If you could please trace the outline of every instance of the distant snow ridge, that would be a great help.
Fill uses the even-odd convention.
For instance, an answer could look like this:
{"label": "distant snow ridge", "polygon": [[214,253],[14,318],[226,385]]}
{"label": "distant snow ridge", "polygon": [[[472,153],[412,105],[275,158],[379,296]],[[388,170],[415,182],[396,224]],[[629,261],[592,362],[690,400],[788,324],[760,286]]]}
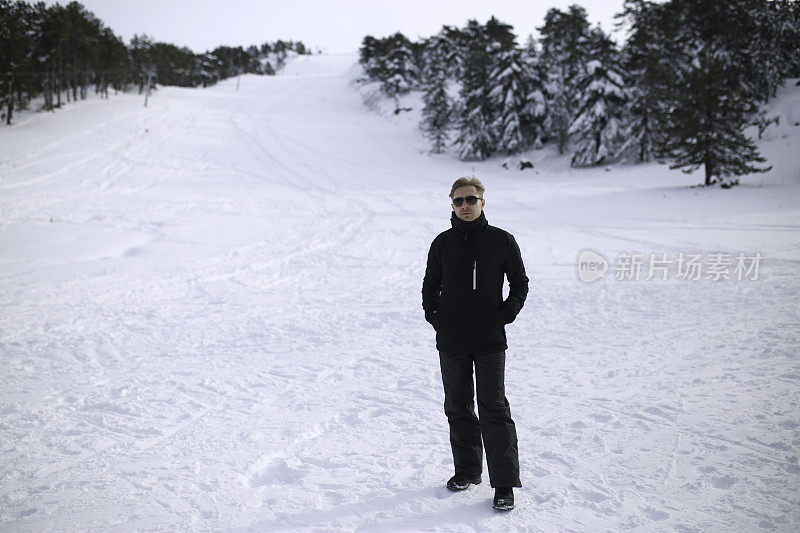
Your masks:
{"label": "distant snow ridge", "polygon": [[338,54],[298,55],[288,60],[286,66],[277,74],[280,76],[320,76],[325,75],[336,76],[340,76],[352,68],[354,64],[358,62],[358,56],[354,53],[340,53]]}

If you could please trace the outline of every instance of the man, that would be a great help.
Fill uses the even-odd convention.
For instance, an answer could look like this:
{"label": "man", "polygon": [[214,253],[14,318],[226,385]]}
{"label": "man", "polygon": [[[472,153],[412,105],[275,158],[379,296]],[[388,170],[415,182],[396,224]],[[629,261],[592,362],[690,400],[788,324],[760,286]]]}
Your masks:
{"label": "man", "polygon": [[[490,483],[495,490],[494,508],[506,511],[514,507],[513,487],[520,487],[517,437],[504,387],[504,375],[506,342],[505,325],[513,322],[525,302],[528,290],[528,282],[518,245],[510,233],[489,225],[484,214],[484,188],[478,179],[461,177],[453,184],[450,196],[452,205],[451,228],[438,235],[431,244],[422,290],[422,300],[426,319],[435,329],[445,396],[444,408],[450,427],[450,439],[456,473],[446,484],[450,490],[461,490],[481,482],[483,443],[485,447]],[[507,300],[502,298],[504,275],[509,280],[510,290]],[[478,416],[474,412],[473,365],[477,392]]]}

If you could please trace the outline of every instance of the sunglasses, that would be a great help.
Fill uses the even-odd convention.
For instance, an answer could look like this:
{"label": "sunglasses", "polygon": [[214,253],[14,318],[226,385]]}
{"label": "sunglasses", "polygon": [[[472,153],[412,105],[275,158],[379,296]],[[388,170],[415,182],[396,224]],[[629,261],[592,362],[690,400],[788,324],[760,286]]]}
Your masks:
{"label": "sunglasses", "polygon": [[471,206],[477,204],[478,200],[483,199],[478,197],[471,195],[465,198],[461,197],[457,197],[452,199],[452,204],[457,207],[461,207],[465,200],[467,204]]}

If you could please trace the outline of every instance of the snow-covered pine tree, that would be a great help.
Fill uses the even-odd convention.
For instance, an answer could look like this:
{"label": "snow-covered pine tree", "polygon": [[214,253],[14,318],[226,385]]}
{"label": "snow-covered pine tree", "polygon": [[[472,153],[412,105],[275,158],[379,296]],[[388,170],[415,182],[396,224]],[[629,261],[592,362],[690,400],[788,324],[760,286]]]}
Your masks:
{"label": "snow-covered pine tree", "polygon": [[796,0],[773,0],[771,3],[777,13],[774,21],[779,38],[781,48],[782,64],[785,76],[790,77],[800,77],[800,3]]}
{"label": "snow-covered pine tree", "polygon": [[418,56],[422,54],[402,33],[398,32],[388,37],[377,39],[369,35],[364,37],[360,51],[359,61],[369,81],[381,81],[381,89],[386,95],[395,98],[396,112],[399,105],[397,95],[407,92],[417,85],[419,81]]}
{"label": "snow-covered pine tree", "polygon": [[452,79],[460,79],[463,75],[463,67],[464,61],[463,52],[466,48],[465,37],[461,29],[444,25],[440,33],[447,41],[448,45],[447,49],[446,66],[448,77]]}
{"label": "snow-covered pine tree", "polygon": [[418,77],[418,73],[416,64],[410,42],[403,34],[399,32],[388,38],[387,54],[384,63],[386,77],[382,87],[383,92],[391,97],[408,92],[414,85]]}
{"label": "snow-covered pine tree", "polygon": [[527,98],[528,81],[526,77],[526,72],[522,65],[520,51],[515,48],[500,50],[492,56],[492,68],[489,79],[493,86],[489,92],[489,97],[496,112],[491,128],[497,135],[495,149],[499,151],[504,150],[510,155],[523,149],[527,146],[528,140],[524,138],[522,127],[522,117]]}
{"label": "snow-covered pine tree", "polygon": [[277,49],[275,59],[275,69],[278,71],[282,70],[286,64],[287,54],[286,49]]}
{"label": "snow-covered pine tree", "polygon": [[588,53],[590,59],[577,80],[577,94],[578,111],[567,133],[577,140],[571,163],[575,167],[598,165],[615,158],[625,139],[624,118],[624,106],[627,98],[625,84],[625,75],[619,63],[619,56],[615,44],[597,27],[591,33]]}
{"label": "snow-covered pine tree", "polygon": [[368,81],[383,81],[385,78],[383,61],[385,53],[384,41],[377,39],[371,35],[367,35],[363,38],[361,47],[359,50],[359,61]]}
{"label": "snow-covered pine tree", "polygon": [[470,20],[463,31],[465,37],[461,54],[464,59],[461,81],[460,104],[457,108],[459,133],[456,143],[459,149],[459,157],[464,160],[476,159],[481,160],[490,156],[495,146],[495,134],[491,127],[494,121],[492,106],[489,96],[489,78],[491,62],[491,44],[485,28],[475,20]]}
{"label": "snow-covered pine tree", "polygon": [[673,55],[674,43],[667,42],[663,36],[663,22],[656,17],[649,0],[625,0],[625,10],[617,17],[626,19],[630,25],[630,35],[621,52],[621,61],[627,73],[628,98],[625,113],[627,118],[626,131],[626,138],[619,150],[620,154],[631,153],[640,162],[650,161],[659,136],[658,116],[669,111],[664,108],[664,94],[672,66],[670,62]]}
{"label": "snow-covered pine tree", "polygon": [[725,61],[719,57],[719,50],[705,47],[697,51],[695,57],[696,67],[681,75],[680,88],[685,97],[673,100],[672,112],[662,127],[665,135],[657,150],[658,156],[673,159],[670,168],[680,168],[688,174],[704,165],[706,186],[718,181],[726,185],[728,176],[768,171],[772,167],[757,167],[752,164],[767,161],[759,153],[754,142],[744,134],[744,130],[758,109],[758,104],[727,84],[730,76],[726,71]]}
{"label": "snow-covered pine tree", "polygon": [[362,41],[362,45],[359,51],[359,62],[363,69],[366,76],[369,81],[377,81],[384,82],[388,77],[386,62],[390,38],[384,38],[378,39],[370,35],[366,35]]}
{"label": "snow-covered pine tree", "polygon": [[25,4],[6,0],[0,0],[0,113],[4,108],[6,123],[10,126],[12,119],[16,101],[18,105],[22,103],[18,95],[23,94],[24,81],[27,77],[25,69],[30,67],[30,59],[35,41],[30,34],[30,7]]}
{"label": "snow-covered pine tree", "polygon": [[525,99],[520,117],[522,134],[527,145],[539,149],[543,146],[544,122],[547,114],[547,110],[544,83],[546,76],[534,39],[531,35],[521,53],[521,63],[524,70],[527,83]]}
{"label": "snow-covered pine tree", "polygon": [[448,80],[447,67],[447,61],[453,47],[445,33],[440,33],[430,38],[426,43],[424,56],[425,66],[423,70],[422,82],[424,93],[423,97],[424,105],[420,127],[432,144],[431,149],[432,153],[441,153],[447,144],[449,138],[448,134],[453,113],[452,104],[447,93]]}
{"label": "snow-covered pine tree", "polygon": [[733,3],[737,8],[733,15],[739,28],[737,34],[741,37],[733,43],[742,55],[752,89],[755,97],[765,101],[773,97],[786,78],[800,74],[800,2],[783,0],[737,0]]}
{"label": "snow-covered pine tree", "polygon": [[705,166],[705,186],[719,181],[726,185],[728,177],[767,171],[770,167],[758,167],[753,164],[765,162],[752,140],[745,136],[744,131],[758,111],[758,104],[748,70],[746,60],[740,52],[742,12],[740,6],[708,0],[694,0],[690,2],[674,2],[653,6],[667,23],[662,31],[665,42],[678,43],[671,59],[671,74],[664,96],[668,111],[660,117],[660,128],[663,134],[656,151],[657,156],[672,159],[671,168],[680,168],[689,174],[701,166]]}
{"label": "snow-covered pine tree", "polygon": [[484,26],[472,19],[460,33],[460,54],[462,61],[460,99],[456,106],[459,128],[459,135],[456,141],[461,159],[486,159],[495,150],[498,133],[493,127],[497,112],[489,95],[491,88],[490,76],[492,69],[492,56],[514,48],[516,39],[511,26],[491,17]]}
{"label": "snow-covered pine tree", "polygon": [[564,154],[569,138],[568,132],[576,105],[576,80],[582,67],[586,62],[589,25],[585,9],[577,5],[572,5],[566,13],[552,7],[547,13],[544,25],[538,29],[541,35],[542,53],[542,61],[548,76],[545,84],[548,114],[545,123],[548,139],[557,142],[560,154]]}
{"label": "snow-covered pine tree", "polygon": [[219,81],[219,71],[221,66],[221,62],[216,56],[209,52],[207,52],[199,57],[199,76],[203,87],[211,86]]}
{"label": "snow-covered pine tree", "polygon": [[145,90],[146,71],[152,67],[152,62],[151,51],[153,44],[153,39],[146,34],[142,35],[134,34],[131,40],[129,47],[133,73],[135,80],[139,86],[139,95]]}

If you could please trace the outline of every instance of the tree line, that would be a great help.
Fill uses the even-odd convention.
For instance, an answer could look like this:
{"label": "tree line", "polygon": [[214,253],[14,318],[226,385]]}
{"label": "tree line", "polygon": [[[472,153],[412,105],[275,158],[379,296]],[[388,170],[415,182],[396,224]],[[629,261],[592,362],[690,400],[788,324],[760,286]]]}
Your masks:
{"label": "tree line", "polygon": [[535,40],[532,36],[520,47],[511,26],[491,17],[484,25],[472,19],[462,28],[446,26],[437,34],[414,43],[400,33],[384,38],[364,37],[359,59],[368,80],[380,82],[381,90],[391,98],[414,89],[423,92],[422,130],[435,154],[452,145],[463,160],[482,160],[495,153],[512,154],[551,143],[561,154],[571,151],[571,164],[576,167],[594,166],[625,158],[642,162],[657,158],[689,173],[704,166],[706,185],[719,181],[726,185],[737,183],[733,176],[769,170],[753,141],[743,133],[748,126],[758,125],[761,133],[772,119],[759,111],[788,77],[800,77],[800,4],[795,0],[676,0],[666,1],[626,0],[617,22],[628,29],[628,40],[620,47],[599,27],[590,27],[585,8],[574,4],[565,11],[550,8]]}
{"label": "tree line", "polygon": [[108,97],[109,88],[121,92],[136,86],[141,93],[147,83],[188,87],[209,86],[223,79],[243,73],[273,74],[282,68],[289,53],[309,53],[301,41],[279,41],[246,48],[221,46],[204,53],[195,53],[187,47],[179,47],[171,43],[155,42],[147,34],[135,35],[128,45],[91,12],[78,2],[48,6],[45,2],[29,3],[22,1],[0,0],[0,109],[9,125],[15,110],[26,109],[35,98],[42,97],[44,110],[52,110],[67,102],[85,98],[92,85],[96,93]]}

